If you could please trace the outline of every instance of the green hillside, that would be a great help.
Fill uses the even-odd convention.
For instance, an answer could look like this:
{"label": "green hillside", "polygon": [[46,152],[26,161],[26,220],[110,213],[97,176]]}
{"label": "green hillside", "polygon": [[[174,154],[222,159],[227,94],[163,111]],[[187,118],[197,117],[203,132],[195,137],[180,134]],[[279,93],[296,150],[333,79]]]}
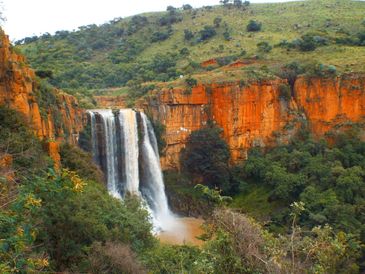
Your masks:
{"label": "green hillside", "polygon": [[[18,48],[27,56],[30,63],[40,76],[52,76],[51,83],[58,87],[68,90],[81,90],[83,94],[104,93],[99,90],[111,87],[134,86],[140,83],[152,81],[170,81],[176,79],[181,75],[188,75],[211,70],[239,59],[259,59],[259,69],[269,70],[275,74],[278,67],[296,61],[300,64],[314,67],[319,64],[335,73],[358,71],[365,71],[365,2],[345,0],[315,0],[311,1],[268,4],[254,4],[237,6],[231,5],[223,5],[193,9],[189,7],[175,9],[171,7],[165,12],[149,13],[122,19],[115,19],[101,26],[92,25],[84,26],[73,32],[60,31],[53,35],[45,34],[40,37],[28,37],[16,43]],[[212,67],[201,68],[200,63],[213,58],[218,58],[218,64]],[[251,20],[262,28],[257,31],[249,31],[247,27]]]}

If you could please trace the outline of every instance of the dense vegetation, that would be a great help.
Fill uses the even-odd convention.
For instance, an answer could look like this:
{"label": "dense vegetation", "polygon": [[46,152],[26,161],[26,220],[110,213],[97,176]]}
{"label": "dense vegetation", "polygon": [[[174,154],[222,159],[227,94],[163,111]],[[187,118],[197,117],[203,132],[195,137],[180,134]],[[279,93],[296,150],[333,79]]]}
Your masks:
{"label": "dense vegetation", "polygon": [[[194,185],[200,183],[223,190],[224,195],[231,195],[233,199],[230,207],[240,210],[264,222],[265,228],[275,234],[279,233],[284,235],[292,230],[293,214],[293,204],[299,205],[301,210],[295,221],[303,230],[310,230],[316,227],[323,227],[330,226],[335,233],[347,233],[349,241],[365,243],[364,216],[363,216],[365,197],[365,142],[360,141],[359,130],[355,127],[347,132],[327,135],[328,141],[323,140],[317,141],[313,140],[308,132],[303,128],[293,140],[287,145],[280,144],[269,150],[254,148],[249,151],[248,159],[244,163],[228,168],[228,161],[226,145],[219,135],[219,130],[213,127],[209,127],[193,132],[182,155],[184,171],[180,176],[172,177],[171,172],[167,173],[167,188],[173,197],[180,196],[185,202],[199,206],[195,192]],[[363,268],[364,250],[357,249],[358,267]],[[194,215],[202,213],[191,208],[181,208],[189,213]],[[207,216],[212,213],[208,209]]]}
{"label": "dense vegetation", "polygon": [[[122,202],[108,195],[97,167],[92,164],[90,155],[73,146],[64,144],[61,150],[63,170],[54,171],[40,141],[33,136],[20,116],[16,112],[0,107],[0,120],[2,145],[0,159],[10,155],[14,160],[13,165],[0,167],[1,196],[0,227],[0,269],[2,273],[52,271],[61,271],[103,273],[181,273],[285,273],[289,272],[330,273],[358,273],[361,266],[361,243],[364,234],[362,214],[365,146],[352,131],[346,135],[333,135],[331,145],[313,141],[305,134],[300,135],[288,145],[278,147],[269,151],[252,150],[248,161],[239,166],[228,168],[227,147],[219,136],[219,130],[213,125],[194,133],[185,153],[192,153],[191,147],[197,148],[197,140],[204,138],[196,152],[186,166],[187,180],[192,180],[193,184],[186,183],[185,188],[194,187],[195,199],[209,206],[211,214],[206,231],[202,238],[206,243],[201,247],[163,245],[152,236],[148,214],[134,197],[128,197]],[[269,198],[263,202],[269,204],[281,200],[280,213],[271,212],[273,218],[263,226],[247,216],[227,208],[225,204],[232,199],[220,196],[220,190],[194,184],[196,167],[202,175],[201,183],[216,187],[215,167],[220,165],[228,169],[225,194],[241,192],[240,196],[263,186],[269,191]],[[250,208],[239,208],[250,213]],[[207,165],[203,165],[205,158]]]}
{"label": "dense vegetation", "polygon": [[[110,91],[114,94],[128,93],[141,83],[151,81],[168,81],[176,79],[181,75],[188,75],[218,68],[216,67],[202,68],[199,64],[203,61],[213,58],[230,62],[240,58],[251,58],[264,60],[268,68],[279,66],[296,60],[300,63],[317,62],[325,66],[332,66],[339,72],[360,71],[364,69],[365,60],[364,33],[365,29],[364,20],[365,3],[360,1],[319,0],[276,4],[250,4],[246,1],[222,1],[221,6],[207,7],[193,9],[186,5],[181,8],[168,7],[166,12],[144,14],[122,19],[118,18],[99,26],[95,25],[82,26],[76,31],[57,31],[55,35],[45,34],[39,37],[28,37],[16,43],[40,76],[48,78],[55,86],[67,89],[70,93],[88,95],[108,92],[104,88],[127,86],[128,87]],[[226,78],[230,75],[217,73],[211,78],[217,80]],[[262,70],[261,65],[252,65],[257,70]],[[219,66],[227,63],[218,62]],[[351,57],[357,55],[356,61]]]}

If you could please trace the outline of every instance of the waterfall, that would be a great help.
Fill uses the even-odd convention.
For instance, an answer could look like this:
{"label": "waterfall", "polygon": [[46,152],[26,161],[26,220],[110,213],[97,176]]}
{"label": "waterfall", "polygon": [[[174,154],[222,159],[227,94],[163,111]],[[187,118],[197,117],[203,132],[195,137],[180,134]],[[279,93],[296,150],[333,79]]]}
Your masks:
{"label": "waterfall", "polygon": [[122,109],[113,113],[113,110],[89,110],[88,113],[90,117],[93,158],[96,163],[100,165],[106,175],[108,191],[112,196],[122,199],[126,193],[137,195],[143,200],[147,208],[150,213],[155,230],[170,230],[176,223],[175,218],[169,209],[164,187],[163,176],[161,169],[156,137],[152,125],[144,113],[138,113],[131,109]]}
{"label": "waterfall", "polygon": [[125,157],[125,164],[124,168],[126,176],[125,189],[128,192],[137,195],[139,194],[139,180],[138,157],[139,153],[138,144],[138,133],[136,113],[130,109],[124,109],[119,111],[119,118],[120,126],[123,132],[123,145]]}
{"label": "waterfall", "polygon": [[162,172],[161,170],[156,137],[154,133],[152,125],[145,114],[141,112],[141,116],[143,131],[142,156],[145,164],[146,180],[142,189],[145,197],[152,210],[155,221],[160,226],[165,226],[165,228],[169,228],[169,226],[174,225],[174,219],[168,207],[167,199],[165,192]]}

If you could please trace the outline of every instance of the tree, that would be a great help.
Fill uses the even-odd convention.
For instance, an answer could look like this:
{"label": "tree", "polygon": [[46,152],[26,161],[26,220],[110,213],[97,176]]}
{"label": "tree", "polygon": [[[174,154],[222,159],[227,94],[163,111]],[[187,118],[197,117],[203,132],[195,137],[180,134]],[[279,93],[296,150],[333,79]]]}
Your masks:
{"label": "tree", "polygon": [[304,35],[299,41],[299,49],[302,51],[313,51],[315,50],[317,46],[315,41],[313,37],[314,36],[308,35]]}
{"label": "tree", "polygon": [[194,8],[189,4],[185,4],[182,6],[183,10],[191,10]]}
{"label": "tree", "polygon": [[262,27],[262,23],[259,22],[254,20],[250,20],[248,25],[247,26],[247,31],[252,32],[256,32],[260,31]]}
{"label": "tree", "polygon": [[204,41],[213,37],[216,35],[216,31],[214,27],[210,26],[205,26],[204,29],[199,32],[200,36],[200,41]]}
{"label": "tree", "polygon": [[229,173],[228,162],[230,155],[227,143],[220,137],[220,131],[222,130],[212,125],[210,125],[205,128],[192,132],[187,141],[186,147],[181,154],[181,161],[184,170],[194,177],[197,178],[201,178],[203,183],[211,187],[218,187],[224,191],[228,189],[229,185]]}
{"label": "tree", "polygon": [[241,7],[243,4],[242,0],[234,0],[233,3],[234,6],[237,7]]}
{"label": "tree", "polygon": [[185,29],[184,32],[184,39],[188,41],[192,39],[194,36],[193,32],[187,29]]}

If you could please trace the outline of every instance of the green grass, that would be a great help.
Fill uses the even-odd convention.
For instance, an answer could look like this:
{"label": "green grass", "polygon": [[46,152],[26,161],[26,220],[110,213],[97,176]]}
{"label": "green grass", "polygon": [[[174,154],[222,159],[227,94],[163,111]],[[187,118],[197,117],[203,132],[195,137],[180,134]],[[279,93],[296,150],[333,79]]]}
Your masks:
{"label": "green grass", "polygon": [[[218,68],[213,72],[206,72],[192,63],[198,64],[208,59],[240,54],[243,50],[247,52],[244,58],[258,57],[260,64],[253,67],[258,70],[263,65],[275,67],[297,60],[299,63],[318,62],[328,65],[334,65],[339,73],[356,72],[365,71],[365,46],[348,46],[335,44],[333,39],[343,37],[355,37],[359,31],[365,31],[365,2],[345,0],[310,0],[296,2],[263,4],[251,4],[246,10],[216,6],[211,9],[202,8],[191,11],[178,11],[184,20],[171,25],[172,35],[165,41],[151,43],[150,36],[157,31],[166,31],[168,27],[157,24],[161,16],[165,16],[168,12],[159,12],[142,14],[149,20],[147,24],[131,34],[125,34],[131,23],[132,17],[100,26],[88,26],[70,34],[66,37],[55,37],[38,39],[37,41],[17,46],[27,57],[32,66],[36,69],[52,70],[55,76],[51,83],[59,87],[70,89],[84,87],[94,90],[97,94],[118,95],[128,93],[128,89],[123,88],[110,90],[106,88],[130,85],[130,81],[158,81],[159,73],[151,71],[150,64],[156,55],[170,53],[175,54],[176,65],[172,68],[177,74],[193,74],[201,82],[241,80],[248,77],[243,69],[230,72]],[[263,54],[258,52],[257,44],[264,41],[273,46],[284,40],[292,41],[306,34],[310,34],[326,37],[331,43],[326,46],[318,47],[315,51],[303,52],[296,49],[288,50],[275,46],[271,52]],[[197,35],[206,25],[212,25],[215,17],[222,17],[222,22],[216,36],[204,42],[194,43],[184,40],[184,30],[189,29]],[[262,30],[256,33],[248,32],[246,26],[250,20],[256,20],[262,23]],[[110,60],[114,54],[132,58],[115,64]],[[229,42],[224,40],[225,24],[229,30],[232,38]],[[183,47],[189,50],[189,56],[178,54]],[[171,76],[168,80],[175,80],[177,76]],[[124,29],[124,35],[116,34]],[[104,45],[99,49],[98,43]],[[177,80],[174,84],[182,84]]]}
{"label": "green grass", "polygon": [[270,188],[263,186],[252,185],[247,192],[243,192],[233,197],[233,201],[230,205],[231,208],[238,209],[258,219],[263,220],[269,219],[269,216],[272,216],[272,212],[273,213],[281,208],[279,201],[269,202]]}

